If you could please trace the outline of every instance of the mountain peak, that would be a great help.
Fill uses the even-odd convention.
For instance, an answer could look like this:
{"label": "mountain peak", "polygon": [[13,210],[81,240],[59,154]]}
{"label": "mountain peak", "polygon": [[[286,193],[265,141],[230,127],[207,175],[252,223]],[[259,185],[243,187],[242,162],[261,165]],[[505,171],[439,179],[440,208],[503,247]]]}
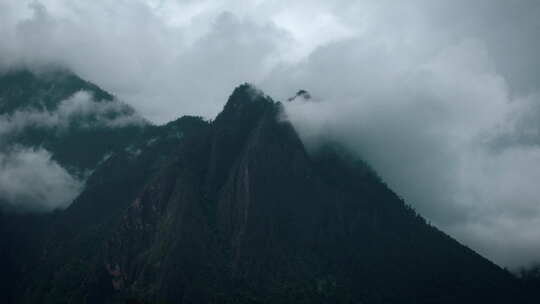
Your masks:
{"label": "mountain peak", "polygon": [[311,99],[312,98],[310,93],[307,91],[303,89],[300,89],[295,95],[287,99],[290,103],[291,102],[295,100],[301,100],[306,101]]}
{"label": "mountain peak", "polygon": [[[95,142],[118,145],[99,152],[114,153],[98,163],[82,193],[71,206],[53,217],[23,222],[20,217],[2,218],[0,237],[0,267],[14,265],[12,273],[5,271],[0,276],[0,284],[15,282],[9,293],[0,293],[0,301],[6,304],[5,297],[14,297],[13,303],[62,302],[110,303],[123,297],[154,303],[289,303],[293,302],[312,303],[520,303],[512,276],[428,224],[371,171],[369,166],[333,145],[312,153],[307,152],[293,125],[280,119],[280,105],[250,84],[242,84],[234,90],[221,113],[211,122],[195,117],[185,117],[164,126],[125,130],[110,138],[111,129],[90,134],[82,140],[63,142],[58,147],[58,153],[80,146],[72,155],[76,160],[88,158],[88,142],[95,149]],[[295,98],[310,99],[307,91],[299,90]],[[2,248],[10,248],[6,255]]]}
{"label": "mountain peak", "polygon": [[248,83],[245,83],[235,88],[233,92],[230,96],[225,106],[224,111],[226,111],[230,108],[236,108],[242,105],[250,103],[257,103],[263,101],[268,101],[269,98],[266,97],[262,91],[261,91],[253,85]]}
{"label": "mountain peak", "polygon": [[0,114],[9,114],[21,109],[30,107],[40,109],[53,110],[58,106],[60,101],[66,99],[79,91],[90,91],[96,100],[102,100],[111,101],[113,96],[95,85],[82,79],[69,71],[60,69],[43,71],[38,72],[24,69],[12,70],[0,74],[0,95],[2,98],[0,101]]}
{"label": "mountain peak", "polygon": [[247,121],[257,120],[264,111],[270,106],[275,104],[273,100],[253,85],[245,83],[234,89],[222,111],[215,119],[217,124],[224,122],[238,124],[242,124]]}

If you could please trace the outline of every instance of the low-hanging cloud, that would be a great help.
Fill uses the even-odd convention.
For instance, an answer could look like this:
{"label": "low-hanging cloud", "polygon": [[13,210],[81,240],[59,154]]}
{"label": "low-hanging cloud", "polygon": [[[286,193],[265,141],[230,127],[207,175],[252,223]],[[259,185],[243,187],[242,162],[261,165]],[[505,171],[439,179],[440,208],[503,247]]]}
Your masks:
{"label": "low-hanging cloud", "polygon": [[210,118],[218,112],[234,86],[247,81],[254,83],[270,95],[284,100],[299,89],[307,89],[320,103],[293,102],[287,105],[287,114],[309,146],[328,137],[338,139],[367,160],[395,190],[432,222],[463,242],[502,265],[509,266],[525,265],[540,258],[540,193],[534,183],[538,180],[540,150],[540,67],[539,52],[540,4],[534,0],[511,1],[501,0],[456,1],[420,0],[399,2],[383,0],[349,1],[229,1],[213,0],[197,1],[155,0],[87,1],[44,0],[42,1],[0,1],[0,40],[0,68],[5,69],[23,66],[61,65],[114,93],[131,104],[147,118],[155,122],[165,122],[183,114],[196,114]]}
{"label": "low-hanging cloud", "polygon": [[67,207],[82,190],[84,183],[73,176],[52,159],[51,155],[47,150],[41,149],[32,149],[19,147],[0,154],[0,201],[4,204],[3,208],[16,208],[17,211],[50,211]]}
{"label": "low-hanging cloud", "polygon": [[[315,102],[298,99],[286,104],[286,113],[310,148],[316,147],[321,141],[330,139],[340,141],[368,161],[390,186],[431,221],[460,240],[503,265],[512,266],[522,265],[539,259],[540,246],[533,241],[539,237],[537,227],[540,217],[540,195],[536,182],[540,177],[540,146],[533,142],[507,140],[517,138],[523,134],[538,133],[537,125],[526,123],[540,102],[536,95],[512,99],[506,80],[495,71],[483,44],[474,40],[465,40],[443,50],[426,61],[399,63],[408,66],[402,71],[397,71],[392,67],[396,62],[386,63],[386,54],[378,48],[361,49],[370,59],[370,64],[377,62],[377,75],[361,63],[345,72],[353,75],[340,75],[345,79],[357,77],[363,80],[354,86],[339,86],[347,92],[326,90],[323,100]],[[317,88],[315,74],[324,72],[316,68],[329,63],[320,61],[338,57],[315,53],[307,67],[311,71],[302,71],[307,79],[295,80]],[[343,45],[336,45],[320,52],[336,52],[345,55]],[[525,131],[521,125],[525,123],[531,128]],[[515,243],[508,247],[509,238]],[[517,251],[515,247],[528,247]]]}
{"label": "low-hanging cloud", "polygon": [[118,101],[97,101],[90,92],[80,91],[72,96],[59,102],[57,106],[51,110],[35,107],[22,108],[12,113],[0,115],[0,207],[12,209],[19,212],[43,212],[67,208],[82,190],[84,185],[84,174],[74,174],[55,161],[52,154],[48,151],[40,147],[23,147],[12,143],[11,139],[23,134],[29,129],[51,130],[59,137],[75,128],[80,129],[103,128],[113,128],[147,124],[147,121],[137,114],[128,106]]}
{"label": "low-hanging cloud", "polygon": [[65,100],[60,101],[57,107],[52,110],[47,110],[30,107],[18,110],[13,113],[9,114],[0,115],[0,145],[2,136],[16,135],[28,128],[55,129],[58,132],[67,132],[69,128],[75,125],[79,128],[112,128],[147,124],[147,121],[133,111],[129,106],[117,101],[96,101],[90,92],[80,91]]}

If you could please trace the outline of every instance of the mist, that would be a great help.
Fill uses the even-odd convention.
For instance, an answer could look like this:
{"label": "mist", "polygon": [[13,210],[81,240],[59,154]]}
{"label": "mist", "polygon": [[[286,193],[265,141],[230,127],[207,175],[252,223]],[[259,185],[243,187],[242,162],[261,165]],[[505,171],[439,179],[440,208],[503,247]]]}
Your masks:
{"label": "mist", "polygon": [[23,146],[17,143],[17,139],[25,137],[25,131],[36,129],[51,131],[51,135],[60,137],[74,129],[115,128],[137,125],[143,125],[148,123],[128,106],[116,100],[111,102],[101,101],[96,100],[90,92],[79,91],[68,98],[60,101],[54,110],[31,108],[24,108],[9,114],[0,115],[0,208],[18,212],[47,212],[67,208],[84,188],[85,178],[90,172],[81,172],[75,168],[66,168],[56,161],[53,154],[42,146]]}
{"label": "mist", "polygon": [[0,207],[13,209],[19,212],[31,211],[36,212],[46,212],[64,208],[68,206],[82,190],[84,183],[72,175],[56,162],[52,158],[51,154],[46,150],[41,148],[35,149],[17,147],[7,152],[0,153]]}
{"label": "mist", "polygon": [[392,188],[433,224],[502,266],[517,267],[540,260],[540,191],[536,185],[540,172],[540,61],[537,55],[540,49],[540,4],[536,1],[434,1],[422,0],[402,2],[386,1],[258,1],[247,3],[243,1],[83,1],[50,0],[46,1],[3,1],[0,5],[0,61],[0,70],[56,65],[66,67],[82,77],[99,85],[127,102],[146,118],[159,124],[185,114],[200,115],[211,119],[219,112],[234,87],[249,81],[277,100],[285,100],[300,89],[309,90],[315,102],[294,101],[286,104],[286,113],[309,148],[329,138],[338,140],[366,160]]}
{"label": "mist", "polygon": [[[287,117],[293,122],[308,147],[313,148],[327,140],[339,141],[368,162],[395,191],[437,226],[467,244],[475,244],[475,249],[501,264],[512,267],[537,260],[540,247],[535,244],[540,207],[537,183],[540,177],[540,148],[534,143],[506,140],[519,138],[527,116],[537,110],[538,100],[535,95],[513,99],[504,78],[492,70],[484,47],[477,41],[467,40],[442,51],[430,60],[420,63],[402,62],[408,65],[405,72],[396,72],[384,63],[385,54],[376,49],[362,51],[370,54],[371,62],[379,62],[380,75],[372,75],[373,70],[361,65],[354,67],[355,75],[344,75],[364,79],[358,85],[347,88],[347,94],[339,92],[314,100],[297,99],[285,104]],[[527,242],[531,248],[516,255],[515,247]],[[313,75],[319,71],[309,71],[304,75]],[[315,82],[319,80],[307,79],[303,83]],[[312,60],[329,57],[323,54]],[[314,62],[308,65],[313,67],[322,63]],[[538,132],[529,128],[526,132]],[[510,239],[516,244],[508,245]],[[326,52],[336,51],[329,48]]]}
{"label": "mist", "polygon": [[96,101],[91,93],[84,91],[79,91],[67,99],[61,101],[56,109],[52,111],[31,108],[16,111],[11,114],[0,115],[0,147],[2,144],[2,137],[17,135],[27,129],[31,128],[54,129],[56,133],[67,132],[70,127],[74,124],[79,128],[109,128],[122,127],[132,125],[144,125],[148,122],[135,113],[126,105],[120,102],[104,102]]}

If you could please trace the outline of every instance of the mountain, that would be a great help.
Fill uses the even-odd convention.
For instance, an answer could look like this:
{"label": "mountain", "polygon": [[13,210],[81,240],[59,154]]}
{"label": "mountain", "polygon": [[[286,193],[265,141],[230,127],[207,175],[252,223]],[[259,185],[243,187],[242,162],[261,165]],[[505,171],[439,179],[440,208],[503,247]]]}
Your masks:
{"label": "mountain", "polygon": [[37,73],[26,70],[16,70],[0,74],[0,152],[9,149],[14,145],[34,148],[41,147],[52,153],[54,159],[74,173],[82,173],[86,170],[93,170],[104,156],[124,147],[142,132],[148,123],[129,106],[117,100],[109,93],[69,72],[60,70],[45,71]]}
{"label": "mountain", "polygon": [[[212,121],[186,116],[162,126],[144,125],[108,150],[110,156],[95,162],[84,189],[67,209],[47,214],[0,214],[0,231],[2,238],[0,261],[7,270],[0,275],[3,303],[485,303],[526,303],[518,279],[429,224],[388,187],[367,164],[334,143],[329,142],[312,151],[307,150],[292,125],[283,118],[283,106],[245,83],[234,90],[220,114]],[[76,164],[86,155],[72,152],[73,161],[64,163]],[[59,98],[64,99],[80,90],[78,86]],[[104,131],[92,139],[96,142],[110,133]],[[71,147],[59,146],[56,154]],[[8,88],[15,85],[3,83],[0,87]],[[115,99],[102,97],[104,103]]]}

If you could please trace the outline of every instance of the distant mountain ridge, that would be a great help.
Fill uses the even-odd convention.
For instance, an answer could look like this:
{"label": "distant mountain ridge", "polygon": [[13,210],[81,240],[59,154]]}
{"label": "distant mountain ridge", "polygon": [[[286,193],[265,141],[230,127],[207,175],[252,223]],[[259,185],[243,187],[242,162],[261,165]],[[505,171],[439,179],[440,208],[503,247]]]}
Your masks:
{"label": "distant mountain ridge", "polygon": [[[83,191],[68,209],[47,215],[0,215],[0,231],[2,238],[0,261],[7,270],[0,279],[5,288],[0,296],[4,303],[344,303],[529,303],[521,295],[520,283],[510,274],[430,225],[382,182],[368,165],[333,143],[323,144],[317,151],[307,152],[291,123],[281,120],[282,105],[245,83],[234,90],[220,114],[213,121],[187,116],[162,126],[133,125],[121,132],[115,144],[92,154],[111,154],[97,161]],[[99,142],[109,134],[104,127],[104,133],[87,134],[89,140]],[[62,162],[77,164],[77,156],[87,158],[82,151],[70,153],[74,160]],[[65,90],[64,100],[79,90]],[[53,151],[61,154],[68,144]],[[0,79],[0,87],[11,87]],[[109,94],[97,92],[107,101]]]}
{"label": "distant mountain ridge", "polygon": [[59,69],[50,71],[34,72],[27,70],[12,70],[0,74],[0,114],[10,114],[18,110],[25,108],[33,108],[45,110],[55,110],[58,106],[59,102],[66,99],[78,91],[82,90],[92,92],[96,100],[111,101],[114,99],[112,95],[104,91],[97,86],[80,78],[68,71]]}
{"label": "distant mountain ridge", "polygon": [[[106,154],[122,148],[141,132],[148,123],[129,106],[116,100],[111,94],[69,72],[59,70],[37,73],[24,70],[8,72],[0,75],[0,125],[5,129],[0,131],[0,149],[6,149],[13,145],[44,148],[52,153],[55,160],[74,171],[93,170]],[[112,127],[105,124],[115,122],[122,122]]]}

